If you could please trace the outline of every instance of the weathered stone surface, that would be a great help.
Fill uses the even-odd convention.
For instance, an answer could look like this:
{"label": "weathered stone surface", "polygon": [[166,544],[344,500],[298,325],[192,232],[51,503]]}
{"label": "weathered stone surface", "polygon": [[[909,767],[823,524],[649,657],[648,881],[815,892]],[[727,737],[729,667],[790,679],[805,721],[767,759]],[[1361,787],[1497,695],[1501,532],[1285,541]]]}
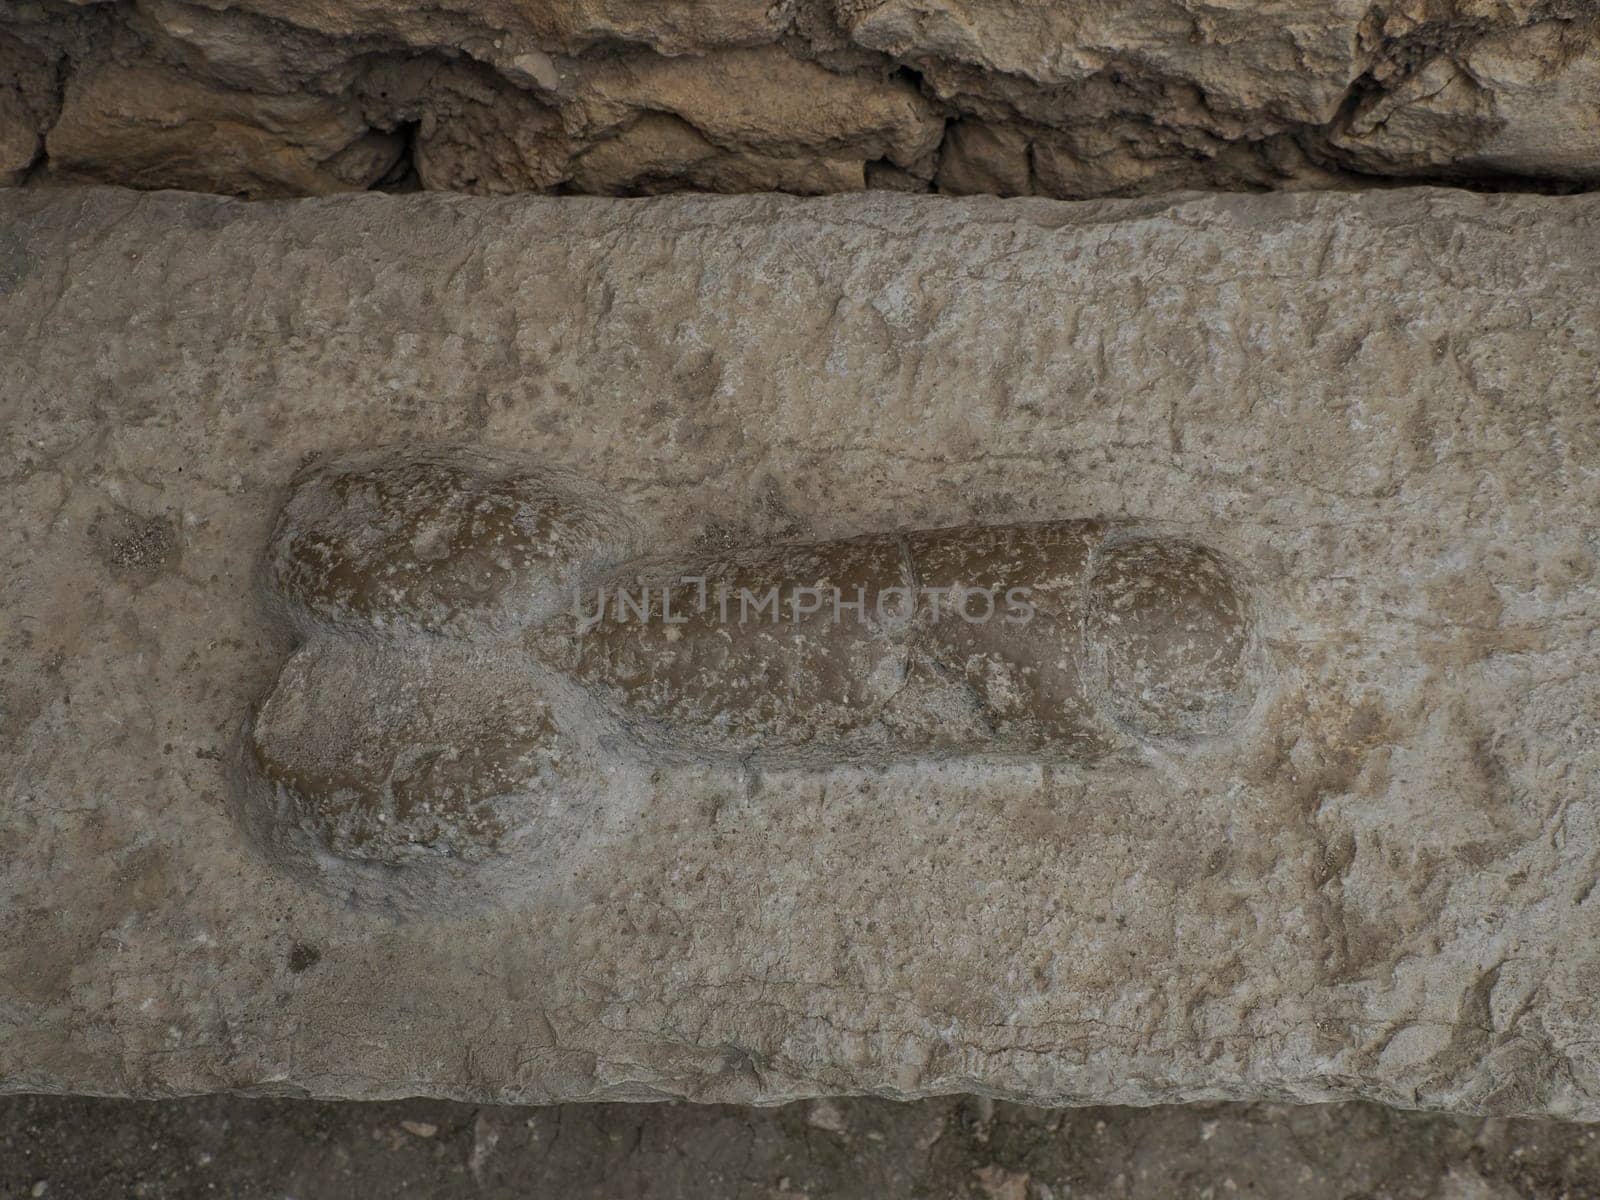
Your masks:
{"label": "weathered stone surface", "polygon": [[11,186],[21,181],[37,155],[40,139],[19,96],[14,89],[0,89],[0,186]]}
{"label": "weathered stone surface", "polygon": [[[752,1102],[860,1090],[900,1096],[972,1089],[1048,1102],[1367,1096],[1395,1104],[1599,1117],[1596,779],[1600,779],[1598,201],[1422,192],[1093,203],[892,198],[623,201],[367,197],[256,205],[207,197],[15,190],[0,198],[0,473],[9,520],[0,527],[0,778],[8,837],[0,847],[0,1088],[153,1094],[213,1089],[517,1099],[687,1096]],[[1081,575],[1085,641],[1060,660],[1126,680],[1176,602],[1224,613],[1222,579],[1249,622],[1176,643],[1157,688],[1091,695],[1123,733],[1113,753],[912,756],[784,762],[612,739],[528,766],[577,701],[485,642],[537,614],[544,572],[598,554],[692,562],[877,533],[1085,521],[1146,531]],[[347,574],[339,503],[290,486],[363,446],[415,455],[450,442],[551,475],[477,467],[412,529],[403,508],[374,510],[390,591]],[[518,541],[504,565],[471,549],[501,543],[497,479],[533,479],[559,541]],[[1235,627],[1261,660],[1226,720],[1206,715]],[[479,607],[437,606],[488,569]],[[664,631],[654,682],[678,688]],[[257,804],[264,770],[289,807]],[[369,765],[425,749],[379,779]],[[1212,553],[1221,573],[1176,570]]]}
{"label": "weathered stone surface", "polygon": [[51,58],[6,36],[0,27],[0,187],[11,186],[23,181],[40,154],[43,132],[53,120],[57,92],[54,63]]}
{"label": "weathered stone surface", "polygon": [[156,71],[109,66],[74,78],[65,95],[60,116],[46,138],[51,164],[65,178],[96,175],[127,185],[241,193],[252,196],[321,194],[370,187],[391,169],[402,151],[399,138],[370,130],[357,111],[314,95],[260,95],[212,88]]}
{"label": "weathered stone surface", "polygon": [[861,160],[848,158],[778,156],[720,150],[688,123],[668,114],[645,114],[617,134],[583,152],[572,162],[570,182],[579,192],[604,195],[645,195],[689,189],[728,193],[774,191],[813,195],[863,190],[867,177]]}
{"label": "weathered stone surface", "polygon": [[[1485,183],[1497,187],[1576,190],[1600,182],[1600,17],[1588,0],[1412,0],[1376,7],[1364,0],[1128,0],[1090,5],[1047,0],[716,0],[711,2],[436,0],[245,0],[220,6],[173,0],[0,0],[0,181],[69,179],[271,196],[401,185],[472,192],[849,191],[867,187],[1080,198],[1141,195],[1188,188],[1255,190],[1349,186],[1372,177]],[[29,174],[43,134],[45,159]]]}
{"label": "weathered stone surface", "polygon": [[251,726],[242,776],[241,823],[290,873],[309,873],[338,897],[425,913],[505,895],[515,901],[595,824],[617,772],[666,764],[764,769],[958,760],[1086,768],[1139,764],[1151,747],[1185,754],[1237,727],[1261,690],[1262,658],[1243,581],[1212,549],[1146,525],[1095,519],[961,526],[666,557],[638,554],[637,526],[599,494],[529,458],[476,449],[394,447],[321,456],[296,478],[265,557],[272,594],[304,639]]}

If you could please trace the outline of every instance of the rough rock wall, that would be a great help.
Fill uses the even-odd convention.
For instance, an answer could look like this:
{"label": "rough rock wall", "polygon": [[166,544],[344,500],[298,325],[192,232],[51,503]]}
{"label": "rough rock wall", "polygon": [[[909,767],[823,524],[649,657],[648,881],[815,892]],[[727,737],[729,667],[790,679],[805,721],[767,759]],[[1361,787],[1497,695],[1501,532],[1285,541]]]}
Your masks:
{"label": "rough rock wall", "polygon": [[685,190],[827,193],[873,188],[1085,198],[1203,187],[1237,190],[1339,186],[1388,178],[1560,190],[1600,180],[1600,16],[1591,0],[1234,0],[1223,5],[1192,0],[514,0],[217,0],[199,5],[173,0],[0,0],[0,181],[92,181],[269,197],[412,186],[492,194],[558,191],[620,195]]}

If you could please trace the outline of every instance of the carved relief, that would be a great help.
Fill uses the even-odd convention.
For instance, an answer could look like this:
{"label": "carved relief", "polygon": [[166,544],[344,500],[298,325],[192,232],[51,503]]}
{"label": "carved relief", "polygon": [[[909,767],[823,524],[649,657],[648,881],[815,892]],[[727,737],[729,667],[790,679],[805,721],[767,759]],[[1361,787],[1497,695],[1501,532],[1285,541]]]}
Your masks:
{"label": "carved relief", "polygon": [[247,741],[256,833],[288,855],[331,856],[378,872],[382,886],[400,886],[420,866],[430,893],[466,879],[474,866],[537,843],[543,832],[580,825],[604,802],[608,774],[625,764],[707,762],[797,769],[962,757],[1070,764],[1090,771],[1107,760],[1138,761],[1142,746],[1175,749],[1230,731],[1254,694],[1251,615],[1233,571],[1208,547],[1096,519],[941,529],[676,557],[641,556],[638,528],[615,503],[579,479],[506,454],[443,449],[357,452],[316,462],[299,476],[268,547],[268,580],[304,639],[256,716]]}

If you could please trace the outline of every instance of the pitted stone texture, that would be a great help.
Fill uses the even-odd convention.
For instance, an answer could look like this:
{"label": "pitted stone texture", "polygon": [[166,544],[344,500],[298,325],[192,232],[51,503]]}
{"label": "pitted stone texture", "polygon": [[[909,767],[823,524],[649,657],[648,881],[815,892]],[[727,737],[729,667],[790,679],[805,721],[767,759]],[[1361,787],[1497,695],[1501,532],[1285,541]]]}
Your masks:
{"label": "pitted stone texture", "polygon": [[1099,553],[1087,584],[1084,642],[1114,714],[1127,726],[1149,736],[1179,738],[1226,731],[1240,707],[1247,706],[1249,625],[1246,601],[1216,556],[1203,547],[1144,537],[1114,544]]}
{"label": "pitted stone texture", "polygon": [[[1096,520],[968,527],[746,550],[600,579],[581,607],[580,634],[559,626],[541,636],[540,654],[593,695],[660,755],[730,758],[766,766],[992,755],[1043,763],[1066,760],[1088,764],[1129,749],[1084,678],[1084,569],[1090,553],[1108,531]],[[1190,618],[1183,599],[1159,618],[1178,628]]]}
{"label": "pitted stone texture", "polygon": [[431,854],[447,854],[473,861],[497,851],[515,814],[506,812],[505,796],[522,792],[537,775],[538,758],[551,756],[556,731],[547,706],[532,697],[528,679],[506,678],[505,665],[491,656],[462,654],[455,648],[411,644],[403,654],[390,647],[312,644],[291,659],[251,729],[250,743],[256,765],[274,792],[282,792],[298,810],[290,818],[312,830],[329,851],[346,858],[400,865]]}
{"label": "pitted stone texture", "polygon": [[427,636],[391,642],[318,632],[291,656],[241,739],[230,797],[243,836],[284,874],[367,911],[439,916],[524,894],[557,869],[556,859],[579,851],[586,838],[629,809],[629,788],[608,786],[613,764],[603,757],[588,716],[548,688],[526,659],[496,653],[493,641],[477,645]]}
{"label": "pitted stone texture", "polygon": [[634,522],[572,474],[468,446],[418,452],[382,451],[341,455],[329,462],[314,462],[299,475],[268,549],[268,570],[277,591],[311,621],[397,632],[409,630],[465,636],[473,632],[507,632],[567,609],[578,582],[637,551],[638,536]]}
{"label": "pitted stone texture", "polygon": [[[1094,520],[951,527],[612,565],[630,522],[592,488],[530,459],[460,447],[398,445],[321,458],[297,475],[266,555],[274,597],[310,637],[285,666],[254,722],[241,790],[241,823],[275,857],[303,855],[322,867],[333,892],[370,900],[372,889],[350,889],[337,860],[395,866],[403,900],[436,911],[485,898],[498,880],[514,902],[543,872],[557,842],[598,803],[621,768],[673,763],[771,768],[963,758],[1098,767],[1111,756],[1137,763],[1140,739],[1188,739],[1229,733],[1256,677],[1243,595],[1215,554],[1190,543]],[[409,876],[436,876],[439,857],[485,865],[485,880],[458,897],[462,872],[448,869],[434,890]],[[533,841],[545,854],[519,859]]]}
{"label": "pitted stone texture", "polygon": [[[864,1090],[899,1096],[975,1089],[1046,1102],[1367,1095],[1394,1104],[1600,1117],[1597,1021],[1600,726],[1600,535],[1591,486],[1600,470],[1600,202],[1416,191],[1062,205],[1046,201],[346,198],[258,206],[205,197],[20,191],[0,196],[0,486],[0,806],[0,1076],[6,1089],[158,1094],[212,1089],[513,1099],[664,1097],[749,1101]],[[619,767],[510,900],[427,915],[349,904],[283,868],[288,850],[240,823],[235,784],[251,718],[305,633],[277,623],[261,562],[296,471],[314,451],[467,442],[573,471],[638,519],[648,551],[827,542],[868,533],[1098,517],[1211,552],[1237,582],[1264,669],[1226,737],[1146,737],[1126,762],[944,762],[767,768],[681,762]],[[1235,636],[1220,619],[1179,645],[1147,647],[1136,622],[1107,625],[1106,655],[1205,664]],[[1127,699],[1123,725],[1195,713],[1183,689]],[[411,871],[373,860],[356,881],[364,899]],[[1124,592],[1089,562],[1109,613]],[[318,951],[315,967],[290,969],[295,945]]]}
{"label": "pitted stone texture", "polygon": [[271,197],[382,187],[495,194],[560,191],[623,195],[689,190],[827,193],[875,188],[1085,198],[1191,189],[1266,190],[1357,186],[1373,178],[1475,181],[1495,188],[1580,189],[1600,182],[1600,18],[1588,0],[1241,0],[1224,5],[1193,0],[783,0],[511,2],[248,0],[222,5],[169,0],[0,1],[0,182],[90,181]]}

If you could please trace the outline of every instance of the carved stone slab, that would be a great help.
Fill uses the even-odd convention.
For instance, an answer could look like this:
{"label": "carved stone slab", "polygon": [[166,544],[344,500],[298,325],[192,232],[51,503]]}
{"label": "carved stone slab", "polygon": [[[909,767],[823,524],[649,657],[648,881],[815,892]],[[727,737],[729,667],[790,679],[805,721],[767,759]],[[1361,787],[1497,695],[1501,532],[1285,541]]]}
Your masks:
{"label": "carved stone slab", "polygon": [[1369,1096],[1394,1104],[1600,1117],[1600,795],[1600,201],[1418,192],[1076,205],[905,200],[483,201],[372,197],[280,205],[101,191],[0,195],[0,807],[0,1088],[149,1094],[228,1089],[365,1097],[417,1093],[500,1100],[668,1097],[767,1102],[820,1093],[981,1091],[1045,1102]]}
{"label": "carved stone slab", "polygon": [[296,478],[267,553],[267,583],[304,639],[245,736],[235,792],[242,824],[284,869],[316,878],[337,897],[424,915],[459,903],[514,902],[541,885],[615,804],[619,774],[673,765],[751,774],[773,767],[823,778],[834,765],[927,764],[960,758],[994,766],[1069,764],[1103,787],[1114,765],[1136,776],[1158,748],[1181,758],[1235,729],[1261,687],[1249,609],[1228,568],[1203,546],[1097,519],[882,534],[673,559],[620,560],[637,527],[603,497],[527,459],[477,449],[392,447],[319,458]]}

